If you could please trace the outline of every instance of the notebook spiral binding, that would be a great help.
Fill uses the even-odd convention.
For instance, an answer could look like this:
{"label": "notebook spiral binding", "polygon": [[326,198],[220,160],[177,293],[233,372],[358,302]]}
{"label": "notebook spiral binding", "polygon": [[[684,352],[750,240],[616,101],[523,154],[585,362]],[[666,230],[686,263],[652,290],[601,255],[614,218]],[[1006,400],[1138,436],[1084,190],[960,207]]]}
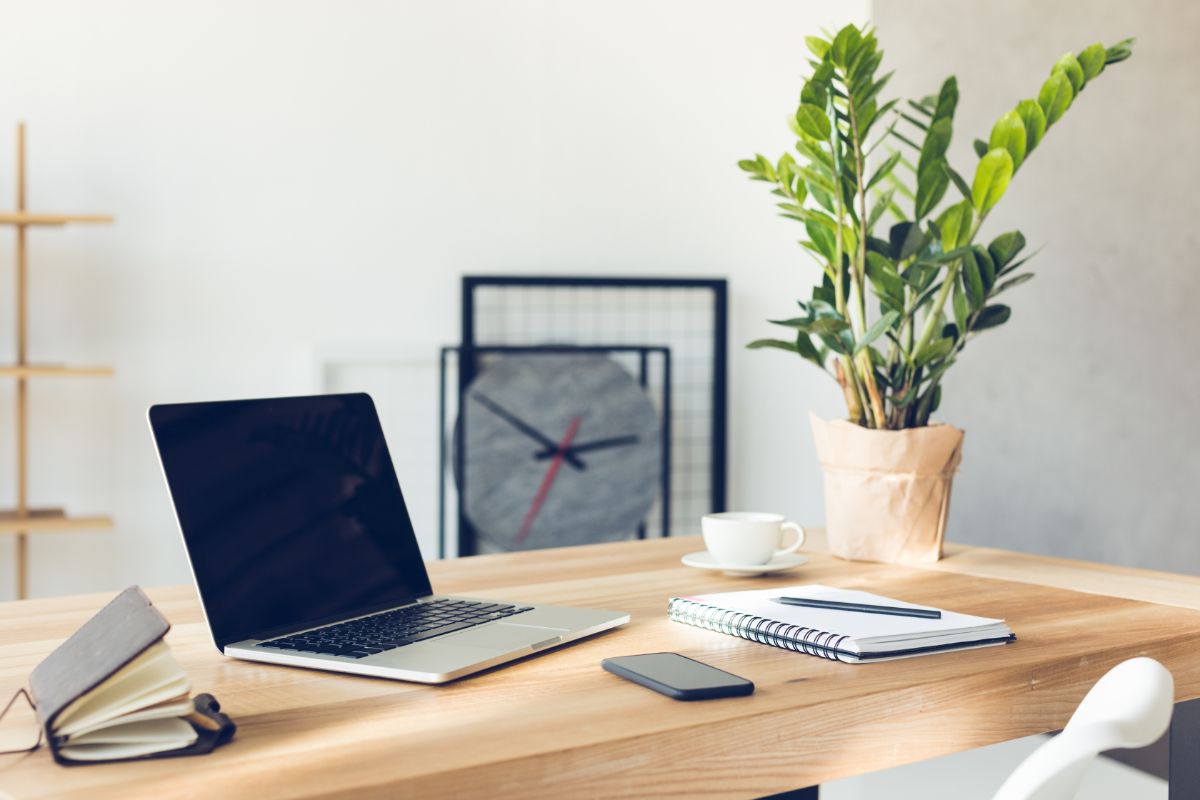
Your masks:
{"label": "notebook spiral binding", "polygon": [[674,597],[668,604],[668,616],[671,620],[694,626],[793,651],[834,660],[847,660],[840,657],[845,654],[839,647],[849,637],[807,627],[789,624],[754,615],[729,610],[706,604]]}

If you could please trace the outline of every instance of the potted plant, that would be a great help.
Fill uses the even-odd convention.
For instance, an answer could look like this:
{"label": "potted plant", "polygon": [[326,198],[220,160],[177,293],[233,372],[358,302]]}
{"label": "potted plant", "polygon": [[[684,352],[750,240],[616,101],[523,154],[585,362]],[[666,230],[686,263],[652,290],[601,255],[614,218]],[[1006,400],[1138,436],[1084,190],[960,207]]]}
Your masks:
{"label": "potted plant", "polygon": [[948,77],[936,95],[915,101],[881,100],[891,74],[878,75],[883,54],[872,29],[849,25],[830,37],[806,37],[812,70],[790,124],[797,138],[795,151],[772,161],[761,155],[738,163],[755,180],[771,183],[783,216],[803,224],[806,236],[800,242],[821,267],[821,281],[799,305],[799,316],[770,321],[790,331],[789,337],[754,340],[749,348],[775,348],[794,353],[829,373],[842,388],[848,413],[846,420],[826,421],[810,415],[825,480],[826,518],[831,551],[845,558],[898,562],[925,562],[940,559],[952,478],[961,458],[963,431],[930,421],[941,400],[942,378],[974,335],[1006,323],[1011,309],[998,299],[1034,276],[1023,271],[1025,239],[1019,230],[1000,233],[985,244],[978,234],[1009,184],[1078,96],[1108,65],[1130,57],[1132,38],[1107,48],[1096,43],[1056,61],[1035,99],[1024,99],[999,117],[986,140],[974,140],[977,161],[970,182],[947,161],[958,94],[956,78]]}

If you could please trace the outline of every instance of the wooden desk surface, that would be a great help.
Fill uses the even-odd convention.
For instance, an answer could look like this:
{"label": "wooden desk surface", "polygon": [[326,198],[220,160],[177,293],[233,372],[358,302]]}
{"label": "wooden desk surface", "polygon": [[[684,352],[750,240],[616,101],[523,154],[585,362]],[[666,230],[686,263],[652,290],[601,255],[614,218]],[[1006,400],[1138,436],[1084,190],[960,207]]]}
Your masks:
{"label": "wooden desk surface", "polygon": [[[202,758],[65,768],[54,766],[47,751],[0,757],[0,793],[16,798],[191,797],[199,798],[609,796],[754,797],[1060,728],[1090,685],[1111,666],[1134,655],[1150,655],[1173,670],[1178,701],[1200,697],[1200,579],[961,547],[930,569],[849,563],[810,551],[811,563],[795,573],[750,581],[692,570],[678,564],[681,554],[700,548],[694,537],[473,558],[430,565],[436,590],[491,598],[579,604],[629,610],[634,621],[622,629],[449,685],[432,687],[229,660],[214,651],[190,586],[149,592],[175,626],[167,639],[199,691],[212,691],[240,726],[233,744]],[[1008,619],[1020,641],[987,651],[952,653],[878,664],[848,665],[791,653],[666,621],[665,604],[670,595],[808,583],[864,588],[924,604]],[[24,680],[33,666],[111,596],[89,595],[0,604],[0,691],[6,699]],[[758,685],[754,696],[699,703],[675,702],[601,671],[604,656],[675,650],[750,678]]]}

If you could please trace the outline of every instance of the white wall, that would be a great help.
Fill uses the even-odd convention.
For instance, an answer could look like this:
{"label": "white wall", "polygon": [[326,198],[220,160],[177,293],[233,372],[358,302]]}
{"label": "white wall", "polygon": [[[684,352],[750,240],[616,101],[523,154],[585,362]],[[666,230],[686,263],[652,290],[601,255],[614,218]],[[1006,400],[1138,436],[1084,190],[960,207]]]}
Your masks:
{"label": "white wall", "polygon": [[[315,354],[371,351],[430,354],[457,335],[459,276],[465,272],[539,272],[729,276],[732,283],[731,491],[733,503],[819,521],[822,495],[804,412],[840,413],[838,394],[818,372],[778,354],[741,350],[808,288],[815,273],[761,184],[746,182],[733,162],[757,150],[776,156],[791,143],[784,121],[805,70],[802,34],[867,17],[868,3],[588,2],[66,2],[10,4],[0,37],[0,192],[11,192],[13,125],[30,122],[31,202],[40,209],[115,212],[117,225],[32,233],[32,357],[49,361],[114,363],[115,380],[51,379],[33,386],[32,494],[36,502],[115,514],[115,532],[48,534],[32,542],[34,594],[183,581],[187,571],[142,416],[151,402],[301,392],[317,389]],[[1034,263],[1039,278],[1013,295],[1013,321],[976,342],[947,381],[942,417],[968,429],[966,458],[952,506],[952,538],[1188,571],[1200,571],[1200,539],[1185,489],[1200,473],[1200,428],[1190,410],[1200,386],[1191,345],[1196,333],[1195,198],[1198,59],[1188,35],[1200,21],[1192,4],[985,2],[962,14],[949,0],[878,3],[874,13],[899,92],[925,93],[953,70],[961,82],[957,153],[1011,102],[1034,91],[1056,54],[1091,41],[1139,35],[1135,57],[1098,81],[1046,140],[996,213],[995,231],[1019,225],[1043,250]],[[13,350],[11,231],[0,230],[0,354]],[[12,498],[12,389],[2,385],[0,400],[0,506]],[[0,536],[0,597],[12,593],[11,546]],[[405,485],[430,480],[428,453],[410,463]]]}
{"label": "white wall", "polygon": [[[9,7],[0,38],[0,154],[14,145],[9,123],[30,122],[31,200],[38,208],[114,212],[117,226],[32,233],[32,356],[38,359],[116,364],[116,379],[48,381],[33,387],[33,500],[47,505],[68,501],[76,511],[113,511],[115,532],[45,535],[32,543],[34,594],[184,581],[187,569],[142,416],[151,402],[304,392],[314,388],[314,353],[349,341],[431,351],[456,338],[458,277],[465,272],[540,272],[730,276],[732,283],[731,495],[738,506],[774,508],[803,519],[820,519],[820,490],[803,411],[838,412],[837,393],[814,370],[735,346],[763,333],[761,318],[785,310],[813,277],[788,224],[773,217],[770,196],[733,166],[756,149],[776,155],[790,144],[784,118],[795,101],[803,66],[802,34],[867,17],[867,0],[852,2],[420,2],[49,2]],[[0,294],[0,352],[13,349],[11,293]],[[0,438],[0,491],[12,495],[11,437]],[[12,558],[6,546],[0,565],[0,595],[12,594]],[[12,390],[0,391],[0,421],[12,419]],[[0,256],[0,286],[11,286],[12,258]]]}
{"label": "white wall", "polygon": [[1132,58],[1109,69],[1087,88],[1026,162],[986,226],[992,234],[1019,227],[1040,254],[1028,264],[1038,277],[1011,294],[1012,320],[972,343],[946,381],[941,416],[968,430],[953,502],[949,533],[956,540],[1124,564],[1200,574],[1200,526],[1196,515],[1195,484],[1200,475],[1200,426],[1195,412],[1200,385],[1196,343],[1200,328],[1196,182],[1200,161],[1195,142],[1200,123],[1200,52],[1195,47],[1200,5],[1179,0],[1131,3],[1120,0],[994,0],[972,3],[968,14],[954,0],[907,0],[903,3],[875,3],[874,17],[896,77],[891,89],[917,95],[933,92],[947,74],[956,73],[961,93],[950,160],[960,165],[975,164],[970,139],[987,136],[997,116],[1022,97],[1033,97],[1057,57],[1090,44],[1139,37]]}

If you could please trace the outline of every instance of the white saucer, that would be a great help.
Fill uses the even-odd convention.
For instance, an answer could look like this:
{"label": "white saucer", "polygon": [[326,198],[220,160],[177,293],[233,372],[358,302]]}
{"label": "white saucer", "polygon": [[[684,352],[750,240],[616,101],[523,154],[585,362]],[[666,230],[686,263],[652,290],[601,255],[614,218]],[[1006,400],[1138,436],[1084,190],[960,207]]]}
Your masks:
{"label": "white saucer", "polygon": [[716,561],[713,555],[707,551],[700,551],[682,556],[682,563],[688,566],[701,569],[723,571],[727,576],[746,577],[789,570],[802,565],[808,562],[807,557],[793,553],[779,554],[766,564],[752,565],[724,564]]}

